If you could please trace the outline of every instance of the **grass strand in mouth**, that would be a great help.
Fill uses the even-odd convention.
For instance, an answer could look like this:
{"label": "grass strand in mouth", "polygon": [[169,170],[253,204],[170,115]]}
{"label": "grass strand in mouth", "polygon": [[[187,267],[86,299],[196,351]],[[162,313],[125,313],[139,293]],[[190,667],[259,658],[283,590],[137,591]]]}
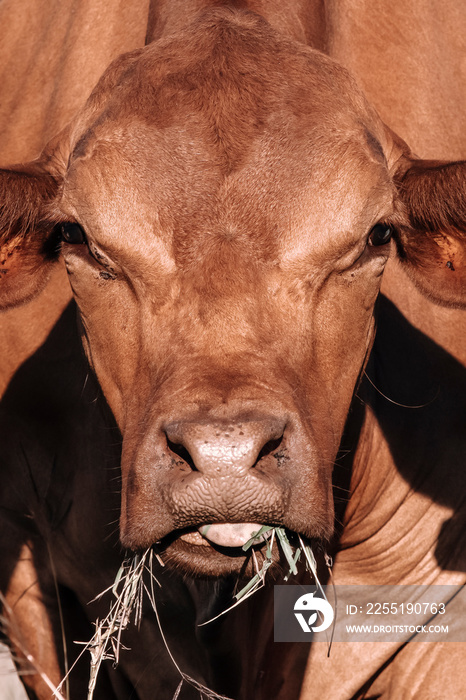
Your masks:
{"label": "grass strand in mouth", "polygon": [[[254,594],[265,585],[265,576],[272,563],[272,552],[275,536],[289,567],[288,571],[283,577],[283,581],[288,581],[290,576],[298,573],[297,565],[303,554],[306,570],[312,574],[317,588],[322,597],[326,599],[324,591],[318,578],[316,560],[310,545],[304,541],[302,537],[298,535],[299,545],[294,550],[285,528],[265,525],[253,535],[242,547],[245,552],[251,551],[256,573],[240,591],[235,594],[236,602],[214,617],[200,624],[202,626],[212,622],[236,607],[247,598]],[[260,569],[259,567],[253,546],[262,542],[265,538],[267,542],[265,556]]]}
{"label": "grass strand in mouth", "polygon": [[[243,546],[243,550],[246,552],[255,544],[261,541],[261,539],[271,533],[271,536],[267,538],[267,545],[264,563],[269,565],[262,569],[259,574],[264,574],[271,564],[273,543],[275,535],[289,566],[289,571],[283,577],[286,582],[291,575],[298,575],[297,564],[300,559],[302,554],[304,554],[306,570],[310,572],[314,578],[317,587],[320,593],[325,597],[324,591],[318,579],[316,559],[310,545],[304,541],[300,534],[298,535],[299,545],[294,551],[288,537],[286,529],[281,527],[277,527],[263,526],[260,530],[251,537]],[[248,591],[248,587],[258,574],[257,574],[248,584],[234,596],[239,601]]]}
{"label": "grass strand in mouth", "polygon": [[[205,697],[209,700],[231,700],[225,696],[216,693],[182,671],[172,654],[162,628],[156,602],[155,585],[161,586],[153,571],[153,560],[155,556],[162,566],[164,561],[149,547],[145,552],[124,560],[116,576],[113,584],[97,596],[95,601],[111,591],[115,599],[107,616],[102,620],[95,622],[95,633],[91,640],[87,643],[78,658],[86,651],[90,652],[91,658],[87,700],[93,700],[97,677],[103,660],[110,660],[118,665],[121,649],[125,649],[121,641],[122,633],[133,619],[135,625],[140,626],[144,595],[146,595],[153,609],[164,645],[171,660],[181,678],[172,700],[177,700],[184,682],[197,689],[201,697]],[[205,625],[220,617],[243,602],[265,585],[266,574],[273,562],[272,553],[275,539],[287,562],[288,570],[283,577],[286,582],[290,576],[298,574],[298,563],[303,557],[306,570],[311,573],[321,596],[326,597],[318,578],[316,560],[311,546],[298,534],[298,547],[291,543],[285,528],[266,525],[259,529],[241,548],[246,552],[250,552],[254,565],[255,573],[245,586],[235,594],[235,602],[215,617],[201,624]],[[253,545],[265,542],[266,542],[264,559],[260,565]],[[145,571],[149,572],[150,582],[149,587],[144,581],[143,576]],[[61,684],[61,688],[77,660]]]}

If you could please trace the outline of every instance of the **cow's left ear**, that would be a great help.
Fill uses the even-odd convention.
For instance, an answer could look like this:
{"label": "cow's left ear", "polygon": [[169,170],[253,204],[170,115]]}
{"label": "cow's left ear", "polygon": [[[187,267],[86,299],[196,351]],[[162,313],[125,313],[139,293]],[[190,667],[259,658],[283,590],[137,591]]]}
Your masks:
{"label": "cow's left ear", "polygon": [[58,237],[53,234],[57,220],[55,209],[60,186],[58,178],[47,172],[40,160],[36,162],[8,170],[0,170],[0,309],[15,306],[28,301],[38,294],[46,284],[52,265],[58,256]]}
{"label": "cow's left ear", "polygon": [[398,225],[398,248],[399,258],[420,290],[439,304],[456,307],[466,307],[466,161],[454,162],[428,161],[413,158],[404,154],[399,162],[399,169],[395,177],[402,205]]}

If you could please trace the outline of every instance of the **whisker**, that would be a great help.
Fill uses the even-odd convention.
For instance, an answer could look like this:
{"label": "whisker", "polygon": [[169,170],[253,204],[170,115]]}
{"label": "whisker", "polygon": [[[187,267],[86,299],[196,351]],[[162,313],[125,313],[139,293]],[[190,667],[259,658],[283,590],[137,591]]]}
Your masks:
{"label": "whisker", "polygon": [[400,407],[412,409],[419,409],[424,408],[428,406],[434,402],[437,398],[439,394],[440,388],[438,387],[435,395],[432,399],[425,403],[417,405],[409,405],[398,402],[390,398],[379,389],[374,383],[368,375],[366,371],[364,371],[364,375],[375,390],[384,398],[391,403]]}

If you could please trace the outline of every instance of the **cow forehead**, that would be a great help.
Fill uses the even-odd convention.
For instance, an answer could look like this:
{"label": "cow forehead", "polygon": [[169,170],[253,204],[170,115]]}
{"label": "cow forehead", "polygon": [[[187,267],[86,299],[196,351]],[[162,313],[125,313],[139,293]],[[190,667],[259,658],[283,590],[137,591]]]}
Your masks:
{"label": "cow forehead", "polygon": [[390,205],[391,188],[381,147],[375,133],[380,125],[347,72],[321,54],[278,37],[263,22],[254,20],[253,26],[219,21],[187,32],[181,37],[149,46],[116,72],[115,84],[107,79],[96,91],[100,109],[94,111],[75,147],[65,186],[64,201],[107,243],[146,243],[155,236],[169,245],[172,256],[199,259],[199,246],[204,246],[206,236],[253,245],[255,256],[275,257],[302,233],[310,232],[328,239],[327,233],[365,228]]}
{"label": "cow forehead", "polygon": [[255,257],[264,258],[290,256],[290,247],[297,253],[296,243],[299,238],[304,253],[308,244],[314,252],[320,243],[328,250],[334,245],[337,252],[345,240],[350,246],[380,219],[390,214],[393,198],[392,184],[385,168],[365,157],[353,143],[347,143],[333,153],[328,150],[323,164],[308,156],[305,148],[295,153],[267,154],[267,144],[258,144],[255,156],[235,172],[224,174],[201,153],[202,143],[197,143],[196,157],[190,158],[176,147],[176,139],[171,144],[181,160],[155,141],[153,134],[146,139],[136,139],[143,154],[128,154],[128,145],[106,147],[103,152],[95,151],[91,159],[81,161],[72,173],[64,196],[73,206],[72,211],[91,236],[110,248],[131,245],[132,249],[150,244],[156,239],[166,244],[179,262],[190,257],[197,260],[207,252],[206,243],[218,242],[240,246],[245,254],[251,249]]}

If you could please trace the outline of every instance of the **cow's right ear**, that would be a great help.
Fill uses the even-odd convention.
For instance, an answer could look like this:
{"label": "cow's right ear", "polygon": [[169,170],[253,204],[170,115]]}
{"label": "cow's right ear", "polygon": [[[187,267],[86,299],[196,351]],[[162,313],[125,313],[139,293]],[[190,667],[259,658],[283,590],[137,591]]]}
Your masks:
{"label": "cow's right ear", "polygon": [[48,172],[39,160],[28,165],[15,167],[8,170],[0,170],[0,308],[6,308],[18,305],[28,301],[38,294],[46,284],[53,263],[58,257],[58,236],[55,232],[57,223],[56,203],[60,188],[59,179]]}

